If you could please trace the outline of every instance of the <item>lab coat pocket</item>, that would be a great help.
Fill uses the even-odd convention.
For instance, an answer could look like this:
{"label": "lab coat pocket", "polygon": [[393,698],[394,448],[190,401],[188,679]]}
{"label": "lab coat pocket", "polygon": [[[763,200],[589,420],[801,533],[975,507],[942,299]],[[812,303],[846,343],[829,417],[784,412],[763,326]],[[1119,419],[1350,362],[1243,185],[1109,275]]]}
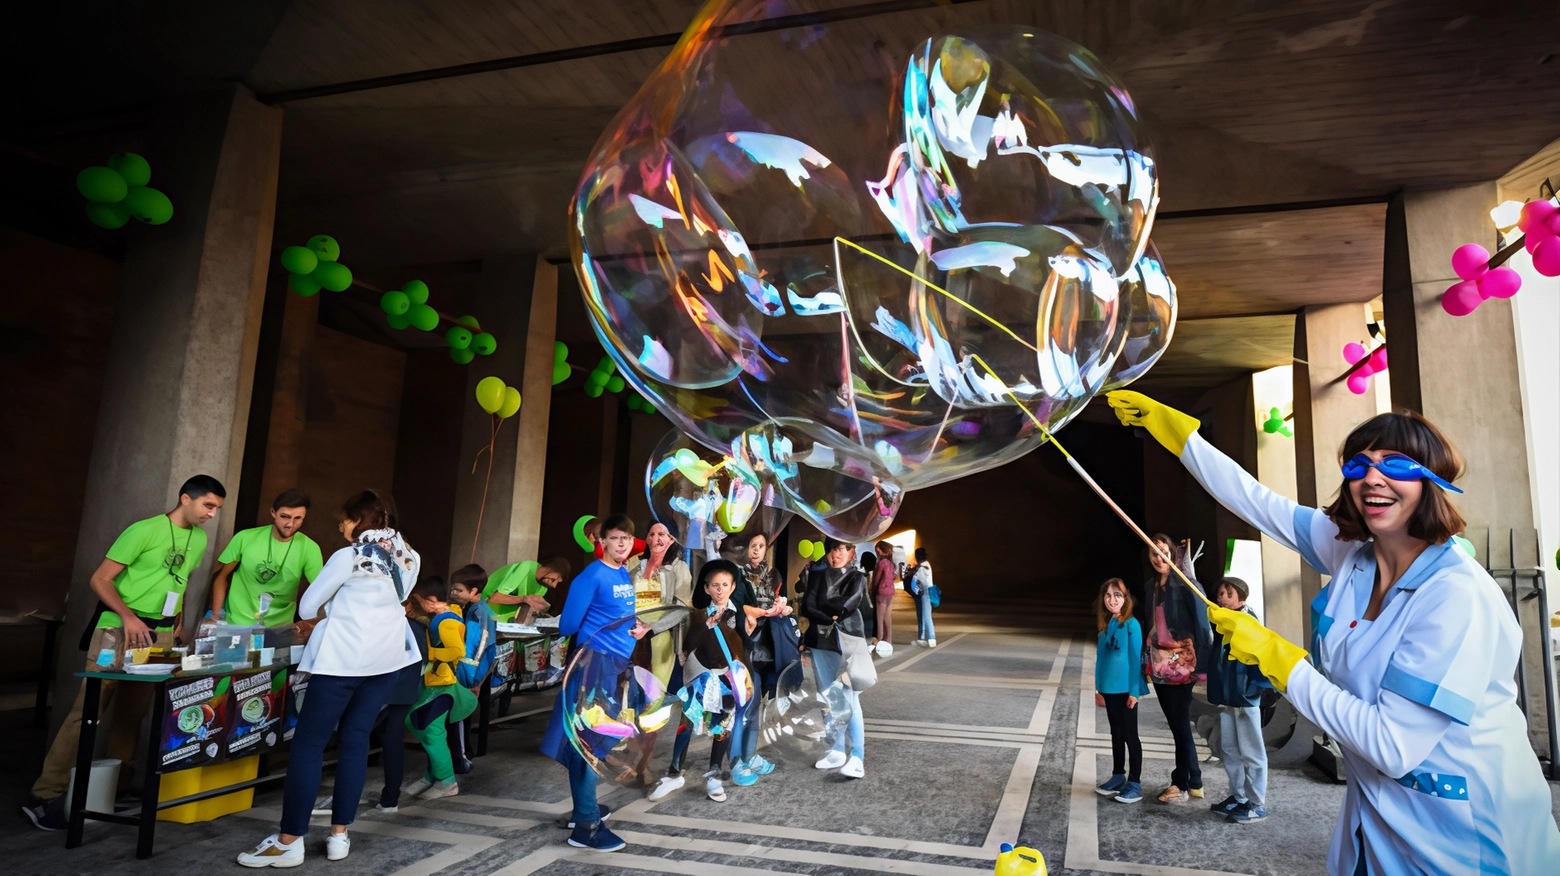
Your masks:
{"label": "lab coat pocket", "polygon": [[1479,873],[1479,842],[1475,827],[1466,777],[1429,772],[1421,769],[1396,780],[1386,779],[1381,784],[1380,811],[1386,823],[1396,828],[1394,840],[1405,859],[1414,862],[1421,871],[1429,873]]}

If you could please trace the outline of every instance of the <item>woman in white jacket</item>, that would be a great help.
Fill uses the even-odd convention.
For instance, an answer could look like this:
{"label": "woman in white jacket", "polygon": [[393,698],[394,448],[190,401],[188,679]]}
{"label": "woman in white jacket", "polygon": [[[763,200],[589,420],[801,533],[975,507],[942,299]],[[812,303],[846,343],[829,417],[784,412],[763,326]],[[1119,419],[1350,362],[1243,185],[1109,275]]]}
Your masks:
{"label": "woman in white jacket", "polygon": [[1123,423],[1146,427],[1224,507],[1300,555],[1331,580],[1311,604],[1311,658],[1245,613],[1209,608],[1209,618],[1230,648],[1231,658],[1255,665],[1298,710],[1340,743],[1350,779],[1328,859],[1332,876],[1477,873],[1514,874],[1560,873],[1560,832],[1551,813],[1551,799],[1516,702],[1515,669],[1521,653],[1521,630],[1497,585],[1484,569],[1449,542],[1465,524],[1448,497],[1463,465],[1457,451],[1432,424],[1415,414],[1382,414],[1357,427],[1344,442],[1340,459],[1343,482],[1335,502],[1325,509],[1306,508],[1270,491],[1196,434],[1199,421],[1135,392],[1112,392],[1108,399]]}
{"label": "woman in white jacket", "polygon": [[290,748],[280,830],[237,858],[246,867],[292,867],[303,863],[303,843],[321,776],[324,749],[333,731],[340,729],[331,832],[326,845],[328,860],[346,858],[350,845],[346,827],[352,823],[365,780],[370,729],[393,688],[399,669],[421,661],[418,645],[406,621],[403,604],[417,581],[420,559],[399,534],[392,498],[369,490],[352,497],[342,508],[341,532],[350,544],[334,553],[300,600],[299,615],[306,620],[325,615],[313,630],[297,670],[311,675]]}

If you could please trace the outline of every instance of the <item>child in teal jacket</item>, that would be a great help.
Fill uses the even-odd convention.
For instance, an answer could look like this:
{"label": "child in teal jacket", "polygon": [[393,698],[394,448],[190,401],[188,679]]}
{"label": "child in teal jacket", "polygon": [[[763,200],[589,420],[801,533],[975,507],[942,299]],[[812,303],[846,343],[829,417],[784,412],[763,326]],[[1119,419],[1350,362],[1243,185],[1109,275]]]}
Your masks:
{"label": "child in teal jacket", "polygon": [[[1102,584],[1095,606],[1099,628],[1095,672],[1096,705],[1106,708],[1112,737],[1113,769],[1111,778],[1096,789],[1099,794],[1113,797],[1119,803],[1135,803],[1142,799],[1140,776],[1142,761],[1142,746],[1138,732],[1136,707],[1138,698],[1148,693],[1142,663],[1143,639],[1140,625],[1133,615],[1133,600],[1124,582],[1118,578],[1111,578]],[[1123,771],[1129,755],[1130,772]]]}

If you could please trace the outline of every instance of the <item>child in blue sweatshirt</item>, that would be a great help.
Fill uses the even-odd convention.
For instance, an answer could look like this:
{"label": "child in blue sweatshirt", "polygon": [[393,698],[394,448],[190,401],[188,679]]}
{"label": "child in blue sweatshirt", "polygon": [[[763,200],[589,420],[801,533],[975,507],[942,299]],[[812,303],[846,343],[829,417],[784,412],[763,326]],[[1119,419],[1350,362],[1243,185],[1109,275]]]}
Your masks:
{"label": "child in blue sweatshirt", "polygon": [[[1138,732],[1137,711],[1138,698],[1148,693],[1142,663],[1143,640],[1140,625],[1133,615],[1133,600],[1124,582],[1118,578],[1110,578],[1101,587],[1095,605],[1099,631],[1095,675],[1096,705],[1106,708],[1112,738],[1113,770],[1111,778],[1096,788],[1098,794],[1113,797],[1119,803],[1136,803],[1142,800],[1140,777],[1142,762],[1142,746]],[[1130,773],[1124,772],[1124,762],[1130,755]]]}
{"label": "child in blue sweatshirt", "polygon": [[[1271,687],[1258,667],[1231,661],[1228,645],[1223,645],[1208,671],[1208,699],[1219,711],[1220,753],[1228,776],[1231,794],[1225,800],[1209,808],[1239,825],[1266,819],[1265,798],[1267,779],[1267,758],[1261,723],[1260,708],[1263,689]],[[1246,604],[1250,588],[1241,578],[1224,577],[1215,594],[1221,607],[1256,615]]]}

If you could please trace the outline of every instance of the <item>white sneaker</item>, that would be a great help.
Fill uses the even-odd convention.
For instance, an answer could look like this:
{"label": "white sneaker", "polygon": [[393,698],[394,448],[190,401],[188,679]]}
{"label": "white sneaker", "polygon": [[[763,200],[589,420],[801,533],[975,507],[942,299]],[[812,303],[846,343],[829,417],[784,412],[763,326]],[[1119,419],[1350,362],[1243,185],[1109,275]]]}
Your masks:
{"label": "white sneaker", "polygon": [[328,836],[326,843],[327,860],[338,861],[346,858],[350,851],[350,839],[347,832],[333,833]]}
{"label": "white sneaker", "polygon": [[403,787],[402,792],[403,796],[418,796],[430,788],[435,783],[430,778],[422,777]]}
{"label": "white sneaker", "polygon": [[917,639],[912,642],[915,647],[925,647],[927,644],[927,640],[923,639]]}
{"label": "white sneaker", "polygon": [[240,865],[251,868],[263,868],[268,867],[289,868],[301,865],[304,860],[304,844],[302,838],[297,839],[289,846],[281,843],[278,835],[274,834],[265,838],[253,850],[237,855],[237,861]]}
{"label": "white sneaker", "polygon": [[861,757],[851,756],[840,770],[840,774],[849,778],[858,779],[864,777],[864,765]]}
{"label": "white sneaker", "polygon": [[649,793],[647,799],[651,801],[658,801],[666,797],[684,786],[685,780],[682,775],[675,776],[665,776],[661,778]]}
{"label": "white sneaker", "polygon": [[438,781],[421,793],[419,799],[424,800],[430,800],[457,795],[459,791],[459,783],[452,779],[448,782]]}
{"label": "white sneaker", "polygon": [[718,777],[710,777],[707,781],[706,785],[707,795],[710,800],[717,802],[724,802],[728,799],[722,783]]}
{"label": "white sneaker", "polygon": [[843,766],[847,761],[847,755],[842,751],[832,750],[815,763],[815,768],[820,770],[837,769]]}
{"label": "white sneaker", "polygon": [[398,805],[392,806],[386,806],[381,803],[375,805],[375,810],[383,814],[393,814],[397,813],[399,808]]}
{"label": "white sneaker", "polygon": [[930,648],[935,648],[937,645],[935,638],[926,640],[926,646]]}

